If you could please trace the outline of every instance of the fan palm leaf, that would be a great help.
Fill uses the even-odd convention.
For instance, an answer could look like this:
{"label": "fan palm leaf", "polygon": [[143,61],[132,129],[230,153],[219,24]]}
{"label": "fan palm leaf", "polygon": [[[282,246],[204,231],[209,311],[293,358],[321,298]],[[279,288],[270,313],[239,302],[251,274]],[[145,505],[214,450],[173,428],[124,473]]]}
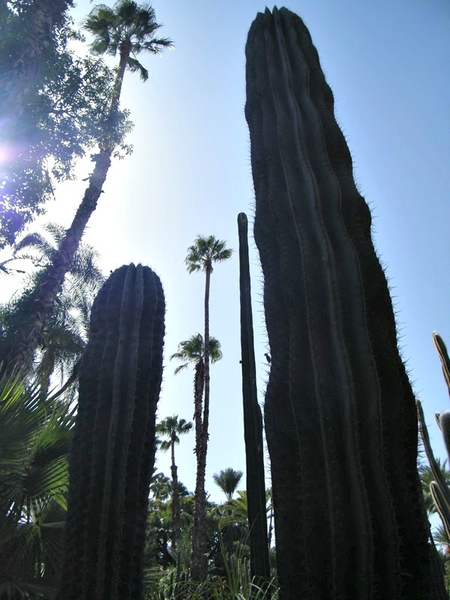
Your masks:
{"label": "fan palm leaf", "polygon": [[56,584],[64,523],[68,482],[67,460],[72,433],[73,415],[67,405],[47,400],[42,403],[38,385],[31,386],[22,378],[16,377],[0,383],[0,598],[32,598],[43,594],[48,597],[53,591]]}

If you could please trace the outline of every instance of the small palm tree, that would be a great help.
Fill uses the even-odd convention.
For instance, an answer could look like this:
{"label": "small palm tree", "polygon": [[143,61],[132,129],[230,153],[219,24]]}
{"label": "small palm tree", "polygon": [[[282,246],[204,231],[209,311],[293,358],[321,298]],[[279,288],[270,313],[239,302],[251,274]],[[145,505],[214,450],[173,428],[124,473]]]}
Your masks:
{"label": "small palm tree", "polygon": [[159,423],[156,428],[157,433],[169,439],[160,441],[159,446],[162,451],[171,451],[172,496],[172,547],[175,551],[180,533],[180,509],[179,488],[177,472],[177,466],[175,462],[175,446],[180,440],[179,436],[188,433],[192,428],[192,423],[188,422],[184,419],[179,419],[176,415],[166,418]]}
{"label": "small palm tree", "polygon": [[[196,442],[195,453],[198,455],[200,447],[200,443],[203,426],[203,402],[204,380],[204,363],[205,349],[202,334],[197,334],[186,340],[180,342],[177,352],[171,355],[170,359],[180,360],[182,364],[177,367],[173,373],[177,374],[189,366],[190,363],[194,364],[195,375],[194,376],[194,415]],[[210,358],[212,363],[219,361],[222,357],[222,353],[220,347],[220,342],[212,336],[209,341],[210,353]]]}
{"label": "small palm tree", "polygon": [[243,473],[242,471],[238,470],[237,471],[231,468],[224,469],[226,470],[221,470],[219,474],[214,474],[213,479],[214,481],[224,493],[228,503],[232,500],[233,496],[242,477]]}
{"label": "small palm tree", "polygon": [[209,311],[210,283],[214,263],[221,262],[230,258],[232,254],[232,250],[226,247],[226,242],[217,239],[212,235],[207,237],[199,235],[195,240],[193,245],[188,248],[188,253],[185,261],[189,274],[201,270],[205,272],[204,319],[204,338],[205,342],[204,355],[204,400],[203,419],[197,454],[197,463],[196,486],[194,494],[195,503],[194,520],[192,536],[191,575],[194,580],[201,581],[206,577],[207,566],[206,557],[206,538],[205,534],[206,526],[206,506],[205,483],[209,421],[210,383],[209,365],[210,361]]}
{"label": "small palm tree", "polygon": [[[205,349],[202,334],[197,334],[186,340],[180,342],[177,352],[171,355],[170,359],[180,360],[182,364],[177,367],[174,372],[176,374],[187,368],[190,363],[194,364],[195,375],[194,376],[194,416],[196,439],[195,453],[198,454],[200,446],[200,438],[203,426],[203,417],[202,413],[203,403],[204,379],[204,365]],[[222,358],[220,343],[216,338],[211,337],[209,341],[211,363],[215,363]]]}
{"label": "small palm tree", "polygon": [[172,492],[172,485],[169,477],[168,477],[161,472],[157,473],[154,473],[151,480],[150,488],[150,492],[153,499],[160,501],[164,501],[168,500]]}
{"label": "small palm tree", "polygon": [[[59,297],[57,307],[42,333],[38,344],[40,348],[34,372],[37,379],[40,383],[42,397],[47,397],[52,374],[59,373],[62,382],[69,372],[69,381],[75,382],[77,366],[86,343],[88,334],[90,310],[94,298],[104,281],[104,277],[96,263],[98,254],[92,246],[85,244],[80,244],[71,264]],[[25,236],[14,247],[13,260],[20,261],[29,260],[38,271],[30,276],[21,295],[0,309],[0,327],[6,337],[19,327],[23,316],[23,302],[38,284],[39,273],[50,265],[65,234],[64,227],[54,223],[48,223],[43,228],[43,233],[32,233]]]}

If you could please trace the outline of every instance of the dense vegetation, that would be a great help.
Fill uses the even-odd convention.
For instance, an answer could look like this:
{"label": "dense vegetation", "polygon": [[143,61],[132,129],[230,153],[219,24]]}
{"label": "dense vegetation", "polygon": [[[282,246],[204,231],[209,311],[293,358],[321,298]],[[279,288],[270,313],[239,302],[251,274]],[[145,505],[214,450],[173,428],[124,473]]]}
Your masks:
{"label": "dense vegetation", "polygon": [[[83,39],[69,19],[70,0],[14,0],[0,5],[0,102],[3,127],[1,141],[13,149],[0,174],[0,247],[10,249],[10,258],[0,263],[0,274],[5,277],[16,270],[29,272],[25,285],[0,311],[0,600],[45,599],[272,598],[304,600],[360,597],[419,598],[428,589],[433,600],[446,597],[441,582],[450,547],[449,471],[432,458],[422,419],[422,434],[430,464],[419,467],[424,499],[418,483],[415,403],[396,346],[395,327],[384,278],[371,244],[369,211],[352,184],[350,155],[333,117],[333,100],[303,23],[285,9],[257,16],[247,43],[248,117],[256,195],[256,238],[262,259],[271,369],[264,416],[272,464],[273,493],[264,489],[261,410],[256,400],[246,217],[239,214],[242,356],[247,482],[239,489],[242,473],[230,467],[213,476],[224,495],[224,503],[209,502],[206,488],[211,366],[222,358],[220,342],[210,335],[210,290],[213,267],[233,254],[224,240],[200,235],[187,250],[186,271],[205,273],[203,332],[181,342],[171,359],[179,361],[174,373],[193,365],[193,424],[177,414],[155,421],[161,379],[165,304],[159,277],[147,267],[129,265],[115,271],[106,281],[97,266],[95,249],[82,243],[83,234],[100,197],[114,155],[128,153],[125,137],[132,124],[119,103],[126,70],[139,73],[144,82],[149,73],[136,56],[144,51],[155,55],[172,45],[171,39],[156,37],[159,28],[153,8],[128,0],[93,7],[83,26],[93,37],[92,56],[79,57],[69,42]],[[91,152],[92,172],[70,229],[50,224],[40,233],[26,233],[62,180],[73,177],[75,161]],[[299,203],[281,175],[291,169],[297,173],[302,199],[308,174],[316,172],[320,202],[338,189],[345,199],[334,217],[319,221]],[[272,121],[273,103],[282,102],[291,92],[308,117],[304,125],[307,141],[295,139],[288,153],[279,141],[292,133],[289,118]],[[191,428],[195,431],[196,490],[187,491],[176,461],[177,445]],[[305,74],[311,69],[312,99],[282,80],[284,61],[301,62],[305,47]],[[364,433],[366,398],[375,399],[379,428],[370,440]],[[426,525],[425,507],[429,514],[439,512],[445,526],[433,534],[440,553],[436,553]],[[170,452],[170,475],[154,472],[155,452]],[[290,32],[280,56],[262,43],[276,32],[274,39]],[[436,341],[448,383],[450,362],[441,338]],[[356,310],[349,316],[340,308],[349,292]],[[117,69],[111,71],[102,60],[103,53],[118,57]],[[323,134],[320,144],[309,129],[313,122]],[[311,160],[291,150],[306,144]],[[337,177],[330,184],[329,177],[328,160]],[[356,321],[370,329],[365,339]],[[304,251],[317,244],[319,253]],[[445,434],[446,415],[439,420]]]}

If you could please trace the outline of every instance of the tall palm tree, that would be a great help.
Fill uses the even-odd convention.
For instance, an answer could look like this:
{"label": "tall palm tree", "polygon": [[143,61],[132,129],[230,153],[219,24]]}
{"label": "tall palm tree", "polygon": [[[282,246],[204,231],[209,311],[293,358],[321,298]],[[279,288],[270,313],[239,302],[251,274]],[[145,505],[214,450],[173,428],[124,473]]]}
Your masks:
{"label": "tall palm tree", "polygon": [[209,367],[210,359],[209,314],[210,282],[214,263],[221,262],[230,258],[233,250],[226,248],[226,242],[217,239],[212,235],[207,237],[199,235],[195,240],[193,245],[188,248],[188,253],[185,261],[189,274],[202,270],[205,274],[204,315],[204,398],[203,419],[197,455],[197,465],[196,486],[194,496],[195,500],[194,521],[192,535],[191,575],[194,580],[202,580],[206,577],[207,566],[205,550],[205,535],[206,521],[205,504],[206,500],[205,491],[205,481],[208,437],[209,419],[210,381]]}
{"label": "tall palm tree", "polygon": [[[171,355],[170,359],[180,360],[182,364],[175,369],[175,375],[185,369],[190,363],[194,363],[194,412],[195,434],[195,451],[197,462],[197,476],[201,468],[200,460],[202,456],[202,450],[201,452],[205,415],[205,408],[203,404],[203,396],[205,380],[205,347],[203,336],[199,333],[186,340],[181,342],[178,347],[178,351]],[[220,347],[220,343],[215,337],[209,337],[209,356],[212,363],[216,362],[222,358],[222,353]],[[192,530],[192,536],[194,535],[195,523],[195,515],[200,513],[200,509],[196,508],[198,505],[199,499],[198,495],[194,495],[194,524]],[[206,501],[203,483],[203,493],[199,500],[203,499],[204,528],[206,529]],[[200,581],[199,577],[194,578]],[[196,483],[196,492],[198,487]]]}
{"label": "tall palm tree", "polygon": [[167,437],[169,439],[160,441],[159,448],[163,451],[171,451],[172,496],[172,547],[175,551],[180,533],[180,509],[179,488],[177,470],[177,466],[175,462],[175,445],[180,442],[179,436],[188,433],[192,427],[192,423],[188,422],[184,419],[180,419],[175,414],[174,416],[165,418],[157,425],[156,430],[157,434]]}
{"label": "tall palm tree", "polygon": [[163,48],[172,47],[170,39],[154,37],[160,26],[155,20],[155,13],[150,4],[140,6],[132,0],[120,0],[111,8],[105,5],[99,5],[93,9],[85,23],[85,28],[94,35],[93,50],[98,53],[119,54],[120,58],[104,138],[100,144],[99,151],[94,158],[94,168],[89,178],[89,183],[71,226],[67,231],[51,264],[44,270],[36,287],[34,301],[31,308],[23,317],[23,324],[13,344],[11,344],[3,361],[3,371],[10,371],[27,368],[32,361],[41,333],[52,314],[66,274],[79,245],[87,224],[95,209],[107,176],[114,150],[120,140],[120,134],[116,125],[119,114],[118,110],[123,80],[126,68],[132,71],[139,70],[142,79],[147,79],[148,73],[135,56],[142,51],[147,51],[157,55]]}
{"label": "tall palm tree", "polygon": [[219,474],[214,474],[213,479],[214,481],[224,493],[228,502],[231,501],[239,483],[243,475],[243,471],[237,470],[237,471],[232,468],[228,468],[224,470],[221,470]]}

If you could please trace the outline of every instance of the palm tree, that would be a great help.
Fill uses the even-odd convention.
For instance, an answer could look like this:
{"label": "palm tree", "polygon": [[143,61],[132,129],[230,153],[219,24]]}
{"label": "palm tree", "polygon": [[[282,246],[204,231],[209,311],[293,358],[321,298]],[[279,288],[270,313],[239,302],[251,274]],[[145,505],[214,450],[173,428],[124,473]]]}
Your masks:
{"label": "palm tree", "polygon": [[209,312],[210,282],[214,262],[221,262],[230,258],[233,250],[226,248],[226,241],[217,240],[213,235],[207,237],[198,235],[193,245],[188,248],[188,253],[185,261],[189,274],[201,270],[205,272],[204,319],[204,398],[203,419],[197,453],[197,465],[196,486],[194,496],[195,500],[194,521],[192,535],[191,575],[194,580],[202,580],[206,577],[207,566],[205,550],[205,530],[206,526],[205,507],[205,481],[208,437],[209,419],[210,384],[209,365],[210,361]]}
{"label": "palm tree", "polygon": [[[199,333],[186,340],[182,341],[178,347],[178,351],[171,355],[170,359],[180,360],[182,364],[175,369],[175,375],[189,366],[190,362],[194,364],[194,412],[195,434],[195,452],[197,459],[197,474],[199,471],[199,458],[202,454],[201,452],[202,436],[204,428],[205,410],[203,403],[203,397],[205,378],[205,347],[203,336]],[[215,337],[209,337],[209,347],[210,359],[213,364],[222,358],[220,343]],[[194,515],[199,513],[195,508],[197,505],[197,495],[194,498]],[[206,501],[203,485],[204,511],[204,515],[206,510]]]}
{"label": "palm tree", "polygon": [[[204,346],[202,334],[197,334],[186,340],[183,341],[179,344],[177,352],[171,355],[170,359],[176,359],[183,363],[177,367],[173,373],[177,374],[186,368],[193,362],[195,371],[194,380],[194,404],[195,442],[195,452],[198,457],[200,451],[201,435],[203,427],[203,413],[204,369]],[[222,358],[220,343],[216,338],[212,337],[209,339],[210,359],[213,364]]]}
{"label": "palm tree", "polygon": [[175,445],[179,443],[179,436],[188,433],[192,427],[192,423],[188,422],[184,419],[178,419],[178,416],[175,415],[171,417],[167,417],[158,424],[156,428],[156,433],[165,436],[169,439],[160,441],[159,446],[162,451],[171,451],[172,496],[172,547],[175,551],[180,533],[180,509],[179,488],[177,472],[177,466],[175,462]]}
{"label": "palm tree", "polygon": [[119,115],[118,109],[125,70],[139,71],[142,79],[147,79],[148,73],[135,57],[140,51],[147,51],[157,55],[163,48],[172,47],[170,39],[154,37],[160,26],[155,20],[155,12],[149,4],[141,6],[131,0],[120,0],[111,8],[105,5],[99,5],[94,8],[85,22],[85,28],[94,35],[93,51],[100,53],[119,54],[120,58],[104,138],[94,159],[94,168],[89,178],[89,183],[73,221],[66,233],[52,262],[42,273],[35,291],[32,306],[23,316],[23,323],[13,344],[9,345],[8,352],[3,358],[3,372],[10,372],[19,369],[24,370],[31,364],[41,333],[52,314],[66,274],[77,250],[88,222],[95,209],[107,176],[114,150],[121,137],[119,129],[116,125]]}
{"label": "palm tree", "polygon": [[226,470],[221,470],[219,474],[214,474],[213,479],[214,481],[224,493],[228,503],[232,500],[233,495],[236,490],[239,483],[242,477],[243,472],[239,470],[235,471],[235,470],[231,468],[224,469]]}
{"label": "palm tree", "polygon": [[[76,369],[87,340],[91,305],[105,278],[96,264],[98,254],[92,246],[81,243],[70,266],[58,301],[57,308],[49,319],[39,341],[40,350],[37,364],[34,373],[41,385],[41,393],[44,398],[48,395],[51,375],[58,370],[62,381],[67,371],[70,373],[69,379],[76,380]],[[18,298],[0,308],[0,326],[4,331],[4,335],[13,337],[15,328],[22,318],[23,302],[33,291],[39,280],[39,272],[50,265],[65,234],[64,227],[54,223],[48,223],[43,228],[47,236],[39,233],[32,233],[27,235],[15,245],[12,260],[29,260],[39,271],[30,276],[24,290]]]}

